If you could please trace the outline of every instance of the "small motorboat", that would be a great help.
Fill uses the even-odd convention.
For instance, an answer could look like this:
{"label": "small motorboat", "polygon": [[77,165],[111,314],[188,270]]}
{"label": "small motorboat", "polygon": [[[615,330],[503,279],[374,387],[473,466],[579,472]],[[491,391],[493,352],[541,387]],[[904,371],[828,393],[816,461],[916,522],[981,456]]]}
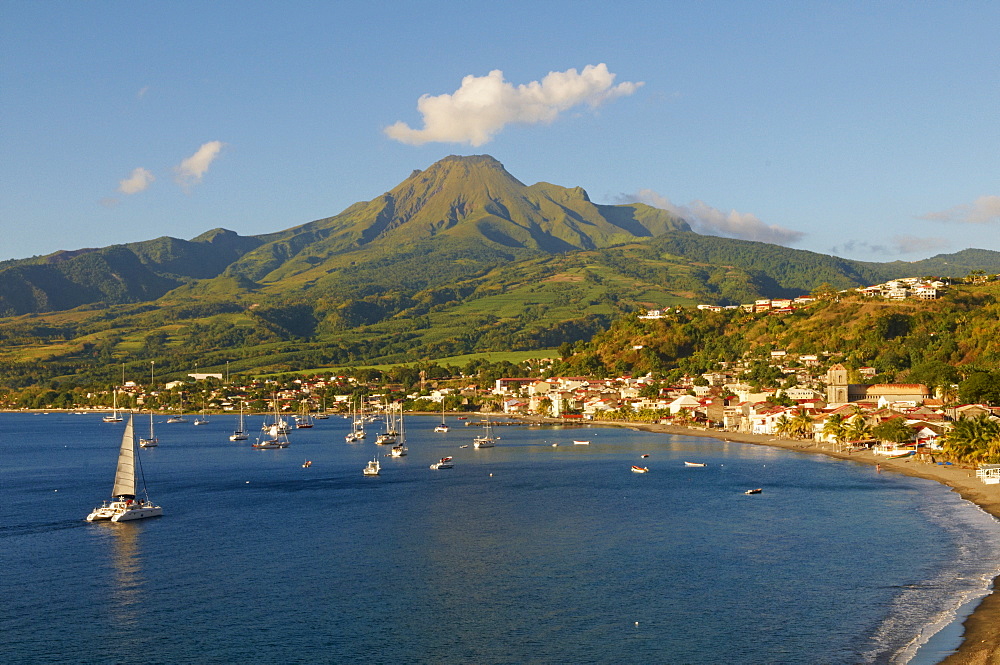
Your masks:
{"label": "small motorboat", "polygon": [[762,492],[762,488],[757,488],[755,489],[750,489],[745,491],[744,493],[748,495],[755,494],[759,494]]}
{"label": "small motorboat", "polygon": [[705,463],[689,462],[685,461],[684,463],[686,467],[705,467],[708,465]]}
{"label": "small motorboat", "polygon": [[311,460],[307,460],[303,463],[302,468],[308,468],[312,466],[312,462]]}
{"label": "small motorboat", "polygon": [[588,440],[575,440],[573,441],[574,445],[590,445],[590,441]]}
{"label": "small motorboat", "polygon": [[634,465],[630,468],[633,473],[648,473],[649,469],[646,467],[642,467]]}
{"label": "small motorboat", "polygon": [[449,456],[441,458],[438,462],[431,464],[429,468],[433,470],[442,469],[449,469],[453,468],[453,458]]}
{"label": "small motorboat", "polygon": [[368,476],[378,476],[380,473],[380,466],[379,462],[376,458],[369,462],[363,470],[363,475]]}
{"label": "small motorboat", "polygon": [[648,458],[649,456],[649,454],[643,454],[642,453],[641,458]]}

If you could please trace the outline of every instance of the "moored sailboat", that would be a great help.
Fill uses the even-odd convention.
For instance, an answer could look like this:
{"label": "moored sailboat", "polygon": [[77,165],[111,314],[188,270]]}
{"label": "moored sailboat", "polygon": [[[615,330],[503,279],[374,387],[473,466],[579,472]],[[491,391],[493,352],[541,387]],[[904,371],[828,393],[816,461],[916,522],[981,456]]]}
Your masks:
{"label": "moored sailboat", "polygon": [[232,435],[230,435],[229,440],[234,442],[239,441],[243,441],[248,439],[248,434],[245,428],[244,421],[244,417],[243,408],[244,404],[241,400],[240,407],[239,424],[238,429],[234,431]]}
{"label": "moored sailboat", "polygon": [[445,407],[444,400],[442,397],[442,417],[440,425],[439,425],[434,428],[434,432],[439,433],[447,433],[449,430],[449,428],[445,421]]}
{"label": "moored sailboat", "polygon": [[492,433],[492,426],[488,415],[487,413],[485,424],[485,434],[475,438],[473,443],[475,449],[486,448],[490,448],[495,446],[495,439]]}
{"label": "moored sailboat", "polygon": [[142,477],[141,467],[137,478],[136,470],[138,459],[137,447],[134,433],[132,416],[130,416],[121,441],[111,501],[105,501],[101,506],[94,509],[87,517],[87,521],[96,521],[109,520],[113,522],[127,521],[163,515],[162,507],[149,501],[143,481],[142,488],[143,499],[138,498],[138,479]]}
{"label": "moored sailboat", "polygon": [[158,440],[154,433],[153,411],[150,409],[150,433],[148,438],[140,438],[139,443],[140,447],[148,448],[158,446]]}

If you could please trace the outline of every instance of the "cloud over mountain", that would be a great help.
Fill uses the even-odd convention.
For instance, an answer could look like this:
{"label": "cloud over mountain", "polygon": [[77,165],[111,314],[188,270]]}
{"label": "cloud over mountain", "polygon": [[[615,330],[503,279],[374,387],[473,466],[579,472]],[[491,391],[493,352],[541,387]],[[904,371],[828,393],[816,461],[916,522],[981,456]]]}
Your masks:
{"label": "cloud over mountain", "polygon": [[201,145],[195,153],[181,162],[174,170],[176,175],[176,181],[183,186],[187,186],[199,183],[210,166],[218,156],[224,144],[220,141],[211,141]]}
{"label": "cloud over mountain", "polygon": [[650,189],[643,189],[632,195],[622,195],[621,201],[641,202],[666,210],[685,219],[695,231],[702,234],[765,242],[783,245],[793,244],[804,237],[804,233],[776,225],[768,225],[751,213],[742,213],[732,209],[727,213],[698,200],[692,202],[685,206],[672,203],[668,198]]}
{"label": "cloud over mountain", "polygon": [[992,195],[986,195],[978,198],[972,203],[959,205],[943,211],[928,213],[917,218],[933,221],[968,223],[979,224],[1000,223],[1000,196]]}
{"label": "cloud over mountain", "polygon": [[118,191],[123,194],[129,195],[144,191],[155,179],[152,173],[146,169],[141,167],[136,167],[131,173],[128,178],[124,179],[119,182]]}
{"label": "cloud over mountain", "polygon": [[435,96],[423,94],[416,104],[424,123],[423,129],[414,129],[401,121],[384,129],[385,134],[392,139],[411,145],[420,145],[430,142],[455,142],[479,146],[488,142],[507,125],[513,123],[532,124],[553,122],[563,111],[582,104],[595,108],[612,99],[633,94],[643,82],[624,82],[614,86],[615,74],[608,71],[606,64],[587,65],[581,73],[572,68],[564,72],[551,72],[541,80],[515,86],[505,80],[502,70],[494,70],[484,77],[470,75],[463,78],[461,85],[454,93]]}

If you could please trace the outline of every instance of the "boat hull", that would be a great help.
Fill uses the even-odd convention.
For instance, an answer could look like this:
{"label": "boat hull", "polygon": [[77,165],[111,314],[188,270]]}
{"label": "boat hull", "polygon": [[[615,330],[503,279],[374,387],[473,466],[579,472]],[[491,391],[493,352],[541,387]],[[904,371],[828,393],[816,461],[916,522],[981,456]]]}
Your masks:
{"label": "boat hull", "polygon": [[94,509],[85,519],[90,522],[102,521],[120,522],[162,516],[163,508],[148,502],[128,504],[118,501],[102,506]]}

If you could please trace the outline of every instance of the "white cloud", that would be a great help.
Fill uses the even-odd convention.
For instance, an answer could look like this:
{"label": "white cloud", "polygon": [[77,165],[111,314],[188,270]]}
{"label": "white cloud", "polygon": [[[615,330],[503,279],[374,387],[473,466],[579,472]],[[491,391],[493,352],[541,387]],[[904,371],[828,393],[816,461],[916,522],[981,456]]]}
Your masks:
{"label": "white cloud", "polygon": [[128,178],[124,179],[119,182],[118,191],[124,194],[129,195],[144,191],[155,179],[152,173],[146,169],[139,167],[133,170]]}
{"label": "white cloud", "polygon": [[424,123],[424,129],[413,129],[401,121],[383,129],[388,137],[406,144],[419,145],[430,142],[455,142],[479,146],[488,142],[507,125],[513,123],[532,124],[553,122],[563,110],[582,104],[595,108],[614,98],[633,94],[643,82],[624,82],[614,86],[615,74],[609,72],[605,63],[586,66],[581,73],[572,68],[564,72],[551,72],[542,79],[515,87],[504,79],[502,70],[494,70],[482,77],[470,75],[463,78],[460,88],[453,93],[434,96],[422,95],[416,104]]}
{"label": "white cloud", "polygon": [[751,213],[743,213],[733,210],[727,213],[698,200],[692,202],[685,206],[673,204],[669,199],[650,189],[644,189],[633,195],[622,196],[622,200],[639,201],[668,211],[687,220],[694,231],[704,234],[765,242],[783,245],[793,244],[804,237],[805,233],[775,225],[768,225]]}
{"label": "white cloud", "polygon": [[209,167],[219,154],[224,144],[219,141],[212,141],[202,145],[193,155],[183,160],[174,170],[176,174],[176,181],[183,186],[187,186],[199,183]]}
{"label": "white cloud", "polygon": [[928,213],[917,217],[924,220],[979,224],[1000,223],[1000,196],[992,195],[986,195],[978,198],[972,203],[959,205],[944,211]]}

